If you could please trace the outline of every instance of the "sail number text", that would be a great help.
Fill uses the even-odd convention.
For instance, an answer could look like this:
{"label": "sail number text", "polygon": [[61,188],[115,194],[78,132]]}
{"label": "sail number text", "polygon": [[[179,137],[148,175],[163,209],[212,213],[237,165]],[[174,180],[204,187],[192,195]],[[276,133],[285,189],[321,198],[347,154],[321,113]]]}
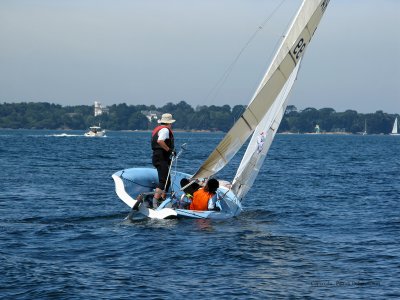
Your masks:
{"label": "sail number text", "polygon": [[331,0],[324,0],[321,4],[322,13],[323,11],[324,13],[326,9],[330,1]]}
{"label": "sail number text", "polygon": [[297,60],[301,57],[302,53],[304,50],[306,46],[306,41],[305,43],[303,38],[301,38],[296,46],[293,51],[293,55],[295,56],[296,60]]}

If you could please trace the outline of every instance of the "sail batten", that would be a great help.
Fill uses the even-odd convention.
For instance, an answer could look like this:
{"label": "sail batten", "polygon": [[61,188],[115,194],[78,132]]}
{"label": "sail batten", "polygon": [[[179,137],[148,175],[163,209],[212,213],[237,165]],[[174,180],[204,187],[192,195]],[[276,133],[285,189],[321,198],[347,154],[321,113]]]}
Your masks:
{"label": "sail batten", "polygon": [[272,108],[279,111],[283,108],[274,105],[278,96],[298,65],[316,29],[330,0],[304,0],[286,34],[277,52],[247,108],[242,115],[225,136],[224,138],[199,169],[193,176],[195,178],[206,178],[212,176],[226,165],[242,146],[259,125]]}

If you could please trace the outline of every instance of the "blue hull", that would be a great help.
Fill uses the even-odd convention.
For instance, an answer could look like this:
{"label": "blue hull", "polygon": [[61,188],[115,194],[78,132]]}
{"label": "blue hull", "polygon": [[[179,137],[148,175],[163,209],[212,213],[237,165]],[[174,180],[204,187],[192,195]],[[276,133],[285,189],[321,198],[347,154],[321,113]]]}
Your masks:
{"label": "blue hull", "polygon": [[183,193],[180,189],[180,182],[182,178],[190,178],[191,175],[180,172],[171,171],[171,196],[161,203],[157,209],[149,208],[144,202],[139,205],[136,199],[140,195],[151,195],[155,188],[158,181],[158,177],[156,169],[150,168],[131,168],[116,172],[112,176],[115,183],[116,192],[120,199],[126,203],[131,208],[136,210],[131,212],[130,216],[137,212],[145,216],[158,219],[175,218],[189,218],[204,219],[208,218],[217,219],[224,219],[233,217],[238,215],[242,212],[242,207],[240,202],[234,194],[227,187],[221,186],[217,192],[221,209],[220,211],[196,211],[176,208],[174,204],[180,198]]}

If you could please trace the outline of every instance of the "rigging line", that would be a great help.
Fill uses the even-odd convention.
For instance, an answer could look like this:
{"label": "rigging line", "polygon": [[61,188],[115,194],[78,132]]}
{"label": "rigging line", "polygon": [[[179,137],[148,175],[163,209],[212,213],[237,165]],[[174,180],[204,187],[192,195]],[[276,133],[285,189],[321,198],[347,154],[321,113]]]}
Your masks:
{"label": "rigging line", "polygon": [[[205,129],[201,127],[205,118],[205,116],[201,114],[200,116],[201,108],[203,106],[199,105],[194,109],[194,113],[191,116],[189,120],[186,122],[189,124],[191,124],[192,128],[192,130],[198,130]],[[199,116],[200,117],[195,120],[196,122],[192,121],[197,117],[198,114]],[[199,107],[199,110],[196,109]]]}
{"label": "rigging line", "polygon": [[256,30],[251,36],[239,52],[233,61],[228,67],[221,77],[217,82],[211,89],[209,93],[206,95],[206,99],[209,99],[212,93],[213,94],[214,92],[214,96],[211,100],[215,100],[218,95],[219,92],[223,85],[229,77],[231,73],[237,62],[243,53],[255,38],[260,31],[264,29],[263,28],[272,18],[279,9],[287,0],[282,0],[266,19],[261,23]]}
{"label": "rigging line", "polygon": [[131,183],[135,184],[139,186],[148,188],[152,188],[152,186],[147,186],[139,183],[127,178],[122,176],[122,173],[120,177],[123,181],[124,180]]}

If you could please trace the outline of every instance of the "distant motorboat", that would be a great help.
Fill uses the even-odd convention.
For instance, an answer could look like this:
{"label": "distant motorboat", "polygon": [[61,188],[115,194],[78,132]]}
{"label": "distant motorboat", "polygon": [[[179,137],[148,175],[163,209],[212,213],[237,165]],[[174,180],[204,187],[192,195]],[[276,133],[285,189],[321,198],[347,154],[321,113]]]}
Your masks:
{"label": "distant motorboat", "polygon": [[99,126],[91,126],[90,128],[89,126],[89,131],[87,131],[84,135],[88,137],[104,137],[106,132],[106,131]]}
{"label": "distant motorboat", "polygon": [[391,135],[400,135],[398,132],[398,119],[396,116],[396,119],[395,119],[392,131],[390,134]]}

